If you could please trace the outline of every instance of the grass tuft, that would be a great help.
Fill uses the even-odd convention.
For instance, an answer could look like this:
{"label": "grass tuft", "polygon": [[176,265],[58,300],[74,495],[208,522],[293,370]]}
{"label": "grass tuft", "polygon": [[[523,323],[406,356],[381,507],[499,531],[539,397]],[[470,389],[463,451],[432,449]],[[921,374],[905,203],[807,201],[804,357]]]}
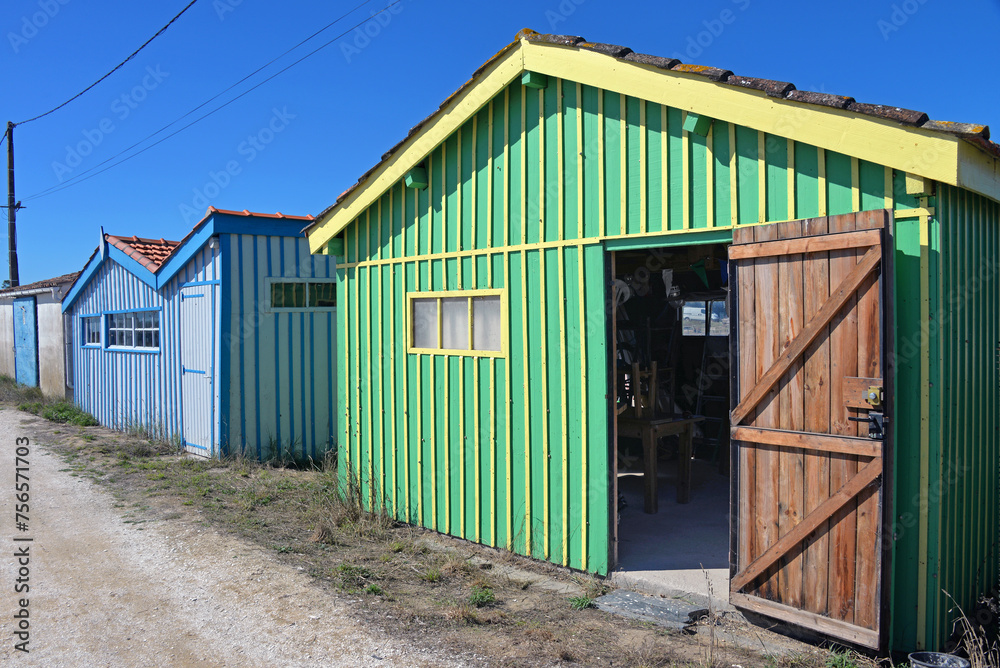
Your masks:
{"label": "grass tuft", "polygon": [[79,426],[95,426],[99,424],[94,417],[68,402],[60,401],[48,403],[43,400],[25,402],[18,405],[19,410],[37,415],[53,422],[62,423],[67,423]]}

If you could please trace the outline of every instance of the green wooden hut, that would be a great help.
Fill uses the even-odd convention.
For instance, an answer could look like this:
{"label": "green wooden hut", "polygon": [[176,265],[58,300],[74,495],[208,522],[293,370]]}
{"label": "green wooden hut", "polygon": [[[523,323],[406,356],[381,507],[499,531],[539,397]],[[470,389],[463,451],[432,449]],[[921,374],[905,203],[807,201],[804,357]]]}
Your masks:
{"label": "green wooden hut", "polygon": [[[881,649],[942,648],[956,616],[950,596],[967,608],[998,579],[998,411],[1000,152],[984,126],[932,121],[926,115],[633,52],[628,48],[524,30],[314,221],[307,231],[312,252],[338,256],[339,442],[341,466],[396,517],[441,532],[589,572],[607,573],[617,566],[620,473],[629,459],[617,432],[651,434],[641,456],[647,510],[657,509],[657,461],[675,469],[682,492],[694,455],[728,468],[730,599],[736,606],[856,644]],[[730,400],[712,422],[700,422],[700,439],[681,429],[675,465],[656,425],[712,413],[702,387],[715,382]],[[698,405],[684,402],[684,390],[694,387]]]}

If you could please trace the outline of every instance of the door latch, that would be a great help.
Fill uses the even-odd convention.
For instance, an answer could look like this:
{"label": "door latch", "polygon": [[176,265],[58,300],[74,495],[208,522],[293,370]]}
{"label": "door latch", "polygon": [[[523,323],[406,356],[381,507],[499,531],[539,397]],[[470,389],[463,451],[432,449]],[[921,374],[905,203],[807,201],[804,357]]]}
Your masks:
{"label": "door latch", "polygon": [[867,422],[869,427],[868,438],[873,439],[880,440],[884,438],[884,428],[886,420],[883,412],[877,411],[869,411],[867,418],[863,417],[849,417],[849,421],[862,422]]}

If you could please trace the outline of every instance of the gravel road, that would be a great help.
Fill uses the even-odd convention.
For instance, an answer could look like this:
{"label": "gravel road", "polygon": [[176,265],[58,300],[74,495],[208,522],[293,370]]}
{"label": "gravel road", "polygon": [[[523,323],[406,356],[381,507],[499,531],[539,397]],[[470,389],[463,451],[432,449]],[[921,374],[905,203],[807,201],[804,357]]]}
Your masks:
{"label": "gravel road", "polygon": [[[82,668],[92,666],[431,666],[460,664],[441,654],[419,649],[359,628],[341,602],[314,585],[307,574],[279,562],[261,549],[195,524],[176,519],[138,525],[129,523],[110,495],[87,480],[72,476],[58,457],[34,442],[32,421],[11,408],[0,409],[0,441],[3,445],[0,479],[0,526],[2,587],[0,593],[0,663],[9,665]],[[14,515],[15,438],[30,438],[30,523],[28,532],[16,531]],[[19,599],[28,597],[30,643],[26,654],[15,649]],[[14,551],[29,545],[29,593],[17,594],[14,589],[20,565]],[[14,537],[31,537],[33,542],[15,542]]]}

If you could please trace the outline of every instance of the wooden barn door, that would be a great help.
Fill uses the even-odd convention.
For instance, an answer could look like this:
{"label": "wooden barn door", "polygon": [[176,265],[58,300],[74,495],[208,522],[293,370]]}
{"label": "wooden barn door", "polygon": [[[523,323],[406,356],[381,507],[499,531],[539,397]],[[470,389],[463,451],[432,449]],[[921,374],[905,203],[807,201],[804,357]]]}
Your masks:
{"label": "wooden barn door", "polygon": [[892,408],[885,405],[892,392],[883,380],[887,338],[891,342],[889,291],[890,212],[874,211],[737,229],[730,249],[731,297],[733,491],[730,601],[737,606],[859,645],[880,648],[883,581],[882,522],[889,443],[880,430]]}

